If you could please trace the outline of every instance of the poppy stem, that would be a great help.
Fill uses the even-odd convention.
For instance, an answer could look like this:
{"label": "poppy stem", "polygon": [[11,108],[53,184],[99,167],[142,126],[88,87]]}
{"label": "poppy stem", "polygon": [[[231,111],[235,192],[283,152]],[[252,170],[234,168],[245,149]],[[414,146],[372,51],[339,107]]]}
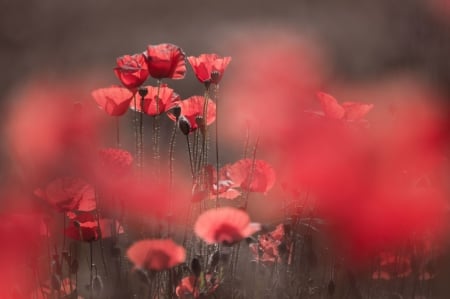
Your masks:
{"label": "poppy stem", "polygon": [[220,85],[216,84],[214,90],[214,95],[216,102],[216,115],[215,136],[216,134],[215,143],[216,165],[216,198],[215,207],[218,208],[219,206],[219,130],[218,119],[219,121],[218,114],[219,109],[218,111],[219,95],[218,97],[219,86]]}
{"label": "poppy stem", "polygon": [[[66,217],[65,213],[62,213],[63,217],[63,229],[64,229],[63,231],[65,232],[66,228],[67,228]],[[66,246],[66,234],[64,233],[63,236],[63,242],[62,251],[64,251]]]}
{"label": "poppy stem", "polygon": [[139,130],[138,147],[139,147],[138,156],[140,171],[141,175],[144,167],[144,156],[143,129],[143,117],[144,111],[143,113],[144,100],[144,96],[141,96],[141,100],[140,104],[141,110],[139,113],[139,127],[138,125]]}
{"label": "poppy stem", "polygon": [[117,148],[120,148],[121,147],[120,140],[120,122],[119,117],[115,117],[116,133],[116,144]]}
{"label": "poppy stem", "polygon": [[[97,222],[98,230],[99,237],[98,237],[100,245],[100,249],[102,258],[103,265],[105,270],[105,276],[108,277],[108,270],[104,252],[104,246],[103,242],[102,231],[100,221],[100,208],[97,190],[95,190],[96,211],[95,213]],[[115,225],[111,230],[112,233],[116,228]],[[114,221],[113,224],[115,224]]]}
{"label": "poppy stem", "polygon": [[92,241],[89,242],[89,247],[90,265],[90,282],[89,287],[90,285],[89,292],[89,298],[92,299],[93,295],[93,248]]}
{"label": "poppy stem", "polygon": [[159,179],[160,165],[159,166],[160,159],[159,149],[160,129],[159,113],[160,107],[159,109],[160,94],[162,81],[158,79],[157,82],[157,93],[155,99],[156,111],[156,115],[154,116],[153,123],[153,156],[155,168],[155,177]]}
{"label": "poppy stem", "polygon": [[246,133],[246,138],[244,148],[243,159],[246,159],[247,158],[247,154],[249,145],[250,135],[250,128],[249,124],[247,124]]}
{"label": "poppy stem", "polygon": [[193,179],[195,176],[195,174],[193,166],[193,160],[192,153],[190,145],[189,135],[186,135],[186,140],[188,149],[189,159],[191,172]]}
{"label": "poppy stem", "polygon": [[252,166],[249,177],[247,189],[245,194],[244,203],[244,209],[247,210],[249,194],[250,194],[250,190],[254,174],[255,170],[256,160],[256,154],[259,143],[259,133],[258,135],[253,149],[252,158]]}
{"label": "poppy stem", "polygon": [[170,140],[169,149],[169,184],[170,188],[169,203],[169,214],[167,215],[168,227],[168,235],[170,238],[170,233],[171,228],[170,227],[172,219],[173,209],[173,197],[174,195],[172,191],[173,183],[173,176],[174,168],[173,170],[174,154],[174,150],[176,138],[177,127],[177,123],[175,123],[172,132]]}

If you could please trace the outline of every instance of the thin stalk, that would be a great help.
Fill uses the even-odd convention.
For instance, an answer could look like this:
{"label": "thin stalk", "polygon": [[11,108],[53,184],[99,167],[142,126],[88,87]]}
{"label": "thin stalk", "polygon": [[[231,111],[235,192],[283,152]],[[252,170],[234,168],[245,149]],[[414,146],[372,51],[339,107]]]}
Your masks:
{"label": "thin stalk", "polygon": [[144,111],[143,113],[144,100],[144,96],[142,96],[141,99],[140,108],[141,106],[141,111],[139,112],[138,133],[139,131],[138,138],[138,145],[139,149],[138,156],[139,163],[140,173],[142,173],[144,166],[144,147],[143,138],[144,140],[143,131],[143,117]]}
{"label": "thin stalk", "polygon": [[153,156],[155,168],[155,175],[158,179],[159,175],[160,169],[160,163],[159,165],[160,159],[159,147],[160,131],[159,110],[159,99],[162,81],[161,80],[157,80],[157,94],[155,100],[156,110],[156,114],[153,120]]}
{"label": "thin stalk", "polygon": [[167,218],[168,224],[168,236],[170,237],[171,231],[170,233],[171,229],[170,227],[173,214],[173,198],[174,194],[172,189],[173,185],[173,176],[174,168],[173,170],[174,154],[175,141],[176,139],[177,125],[175,122],[172,132],[170,140],[169,151],[169,184],[170,188],[169,205],[169,214]]}
{"label": "thin stalk", "polygon": [[218,107],[219,99],[218,95],[219,85],[215,85],[214,92],[215,90],[216,110],[216,118],[215,133],[216,137],[215,142],[216,165],[216,189],[217,187],[216,194],[216,198],[215,207],[218,208],[219,206],[219,128],[218,119],[219,121],[218,114]]}
{"label": "thin stalk", "polygon": [[[105,276],[108,277],[108,270],[104,252],[104,246],[103,242],[101,226],[100,221],[100,207],[99,203],[97,190],[95,190],[95,194],[96,208],[95,213],[97,222],[99,237],[100,249],[101,253],[102,261],[105,271]],[[111,230],[114,231],[115,231],[116,228],[115,227]]]}
{"label": "thin stalk", "polygon": [[191,174],[192,174],[192,178],[196,177],[195,176],[195,172],[193,164],[193,156],[192,158],[193,153],[192,153],[190,144],[189,135],[186,135],[186,141],[188,149],[189,158]]}
{"label": "thin stalk", "polygon": [[249,198],[251,182],[252,182],[255,169],[256,159],[256,154],[259,143],[259,135],[258,135],[253,149],[252,158],[252,166],[249,178],[249,182],[248,191],[247,189],[244,198],[244,208],[246,211],[248,204],[248,198]]}
{"label": "thin stalk", "polygon": [[89,295],[89,299],[90,297],[92,299],[93,295],[93,247],[92,242],[93,241],[89,242],[89,247],[90,265],[90,282],[89,287],[90,285]]}
{"label": "thin stalk", "polygon": [[121,147],[120,140],[120,122],[119,117],[115,117],[116,134],[116,144],[117,148],[120,148]]}

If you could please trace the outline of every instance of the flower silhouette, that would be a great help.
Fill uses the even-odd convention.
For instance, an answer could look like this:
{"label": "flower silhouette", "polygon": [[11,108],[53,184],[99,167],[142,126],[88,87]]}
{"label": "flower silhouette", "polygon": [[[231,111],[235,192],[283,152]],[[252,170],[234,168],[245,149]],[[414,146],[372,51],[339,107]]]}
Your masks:
{"label": "flower silhouette", "polygon": [[231,244],[238,242],[243,239],[260,230],[260,224],[256,223],[251,223],[248,215],[246,212],[236,208],[228,207],[221,207],[223,208],[211,209],[201,214],[196,221],[194,228],[195,234],[208,244],[218,243]]}
{"label": "flower silhouette", "polygon": [[119,86],[112,86],[110,87],[97,89],[92,92],[92,96],[100,108],[102,109],[108,114],[112,116],[120,116],[126,113],[131,102],[133,98],[133,93],[127,89]]}
{"label": "flower silhouette", "polygon": [[182,49],[175,45],[167,43],[157,45],[148,45],[147,50],[145,53],[149,72],[152,77],[158,79],[166,78],[175,79],[184,79],[186,70],[185,59],[185,55]]}
{"label": "flower silhouette", "polygon": [[170,239],[148,239],[135,242],[127,251],[127,256],[136,268],[146,269],[159,271],[171,268],[185,261],[186,255],[185,249],[175,243]]}
{"label": "flower silhouette", "polygon": [[216,54],[202,54],[197,57],[191,56],[187,58],[192,67],[198,80],[202,83],[211,83],[218,84],[223,76],[224,72],[231,60],[231,57],[221,57]]}
{"label": "flower silhouette", "polygon": [[[143,107],[141,107],[141,101],[140,99],[136,101],[136,111],[142,111],[148,115],[153,116],[159,115],[171,109],[176,106],[180,99],[179,95],[175,93],[173,89],[169,88],[167,85],[161,85],[158,92],[158,87],[148,86],[143,87],[148,91],[144,98]],[[134,104],[132,101],[130,104],[131,109],[134,109]]]}
{"label": "flower silhouette", "polygon": [[121,57],[117,58],[117,67],[114,68],[114,72],[123,85],[129,89],[134,89],[138,87],[144,83],[147,79],[149,75],[148,68],[144,54],[135,54],[133,55],[125,55]]}

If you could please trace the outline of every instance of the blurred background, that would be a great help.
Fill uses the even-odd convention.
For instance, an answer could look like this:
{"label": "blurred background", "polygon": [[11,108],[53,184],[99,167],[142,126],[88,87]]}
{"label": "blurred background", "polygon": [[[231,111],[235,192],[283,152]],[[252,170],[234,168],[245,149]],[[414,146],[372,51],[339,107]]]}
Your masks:
{"label": "blurred background", "polygon": [[[450,0],[387,0],[369,1],[344,0],[238,1],[175,0],[155,1],[134,0],[124,1],[90,0],[68,1],[46,0],[0,0],[0,111],[8,113],[0,119],[1,128],[15,121],[8,116],[11,108],[18,104],[26,104],[27,98],[21,91],[34,82],[45,82],[49,87],[62,83],[77,90],[76,96],[89,99],[92,89],[119,83],[113,72],[116,57],[145,51],[147,44],[173,43],[181,47],[190,56],[209,52],[234,57],[221,84],[225,90],[228,85],[236,88],[237,83],[232,81],[233,76],[246,80],[259,74],[257,70],[269,71],[273,66],[283,65],[265,78],[269,84],[296,78],[290,87],[300,84],[304,90],[323,89],[336,95],[339,100],[365,101],[379,105],[385,105],[386,95],[407,100],[416,96],[432,106],[448,117],[450,98]],[[168,82],[183,98],[201,93],[203,89],[188,66],[188,75],[184,80]],[[9,143],[2,142],[0,146],[0,160],[2,184],[7,186],[13,164]],[[445,282],[440,280],[441,294],[446,294]],[[304,55],[291,60],[297,48]],[[277,45],[282,49],[276,55],[270,55]],[[48,107],[35,107],[37,114]],[[450,257],[442,260],[450,266]],[[289,44],[288,40],[294,40],[295,45]],[[288,55],[283,56],[285,47]]]}

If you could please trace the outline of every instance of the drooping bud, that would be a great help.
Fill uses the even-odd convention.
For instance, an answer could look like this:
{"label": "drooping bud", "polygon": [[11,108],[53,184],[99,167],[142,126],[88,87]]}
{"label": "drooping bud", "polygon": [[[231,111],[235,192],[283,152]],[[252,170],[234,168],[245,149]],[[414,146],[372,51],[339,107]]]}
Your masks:
{"label": "drooping bud", "polygon": [[205,135],[206,131],[206,127],[204,119],[202,116],[196,116],[195,120],[198,127],[203,135]]}
{"label": "drooping bud", "polygon": [[199,277],[201,273],[202,269],[201,270],[201,265],[199,259],[195,258],[193,258],[191,262],[191,269],[193,273],[196,277]]}
{"label": "drooping bud", "polygon": [[138,90],[139,95],[143,98],[148,94],[148,89],[144,87],[140,87]]}
{"label": "drooping bud", "polygon": [[179,106],[175,106],[175,107],[171,109],[173,115],[175,116],[176,120],[177,121],[178,121],[181,114],[181,107]]}
{"label": "drooping bud", "polygon": [[218,83],[220,80],[220,72],[216,70],[215,70],[211,72],[211,82],[215,84],[219,84]]}
{"label": "drooping bud", "polygon": [[191,126],[189,120],[182,115],[181,115],[178,120],[178,126],[183,134],[186,135],[188,135],[189,134],[191,130]]}

